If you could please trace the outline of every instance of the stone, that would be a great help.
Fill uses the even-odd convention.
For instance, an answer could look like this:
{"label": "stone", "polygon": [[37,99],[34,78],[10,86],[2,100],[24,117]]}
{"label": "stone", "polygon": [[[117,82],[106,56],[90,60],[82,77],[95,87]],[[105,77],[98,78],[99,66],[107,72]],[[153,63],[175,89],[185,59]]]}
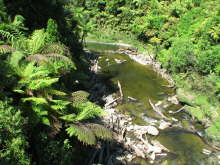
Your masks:
{"label": "stone", "polygon": [[168,96],[168,101],[172,102],[171,103],[176,105],[180,103],[179,102],[176,95],[175,96],[169,97]]}
{"label": "stone", "polygon": [[208,155],[210,155],[212,152],[210,150],[204,149],[203,149],[202,153]]}
{"label": "stone", "polygon": [[161,124],[160,122],[159,129],[163,130],[171,126],[171,123],[163,121]]}
{"label": "stone", "polygon": [[147,129],[147,133],[151,135],[156,136],[160,133],[159,132],[157,128],[153,126],[148,126]]}

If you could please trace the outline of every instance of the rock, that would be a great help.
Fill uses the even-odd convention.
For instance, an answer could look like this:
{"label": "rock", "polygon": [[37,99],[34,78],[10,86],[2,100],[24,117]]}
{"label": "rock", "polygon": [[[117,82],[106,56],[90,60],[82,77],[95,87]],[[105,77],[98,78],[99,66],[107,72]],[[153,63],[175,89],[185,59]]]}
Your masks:
{"label": "rock", "polygon": [[121,64],[125,62],[126,62],[126,60],[114,59],[117,64]]}
{"label": "rock", "polygon": [[156,157],[154,151],[150,156],[151,161],[152,160],[155,160]]}
{"label": "rock", "polygon": [[168,101],[172,102],[171,103],[176,105],[180,103],[179,102],[176,95],[175,96],[169,97],[168,96]]}
{"label": "rock", "polygon": [[128,96],[128,101],[136,102],[138,100],[132,97]]}
{"label": "rock", "polygon": [[210,150],[204,149],[203,149],[202,153],[208,155],[210,155],[212,152]]}
{"label": "rock", "polygon": [[168,149],[164,146],[158,141],[156,140],[152,140],[151,142],[153,145],[158,147],[165,151],[169,152],[169,149]]}
{"label": "rock", "polygon": [[163,105],[164,110],[165,109],[169,107],[171,105],[167,104],[164,104],[166,105]]}
{"label": "rock", "polygon": [[158,106],[162,104],[163,102],[162,101],[158,101],[155,105],[156,106]]}
{"label": "rock", "polygon": [[147,133],[151,135],[156,136],[160,133],[159,132],[157,128],[153,126],[148,126],[147,129]]}
{"label": "rock", "polygon": [[170,127],[171,123],[163,121],[161,124],[160,122],[159,129],[163,130],[169,127]]}
{"label": "rock", "polygon": [[176,122],[178,122],[178,119],[172,117],[171,119]]}
{"label": "rock", "polygon": [[131,161],[133,158],[134,157],[130,154],[129,153],[126,157],[128,161]]}

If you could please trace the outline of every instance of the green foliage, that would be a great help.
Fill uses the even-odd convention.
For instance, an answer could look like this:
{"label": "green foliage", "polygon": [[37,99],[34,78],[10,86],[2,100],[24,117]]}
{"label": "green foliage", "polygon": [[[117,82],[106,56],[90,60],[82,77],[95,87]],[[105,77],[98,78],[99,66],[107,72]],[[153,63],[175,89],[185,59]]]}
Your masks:
{"label": "green foliage", "polygon": [[75,136],[82,142],[86,144],[93,145],[97,143],[96,137],[99,138],[108,140],[112,138],[112,135],[110,131],[103,126],[96,124],[74,124],[76,125],[71,125],[66,129],[67,133],[71,136]]}
{"label": "green foliage", "polygon": [[24,117],[22,117],[21,111],[15,107],[9,105],[7,101],[0,101],[0,150],[1,148],[0,157],[0,163],[3,164],[9,164],[16,165],[14,164],[26,165],[30,164],[30,160],[26,151],[28,144],[25,137],[23,132],[23,128],[25,123],[25,121]]}
{"label": "green foliage", "polygon": [[46,41],[48,43],[52,43],[57,42],[61,39],[59,39],[58,26],[55,20],[51,19],[49,19],[47,23],[46,34],[47,32]]}

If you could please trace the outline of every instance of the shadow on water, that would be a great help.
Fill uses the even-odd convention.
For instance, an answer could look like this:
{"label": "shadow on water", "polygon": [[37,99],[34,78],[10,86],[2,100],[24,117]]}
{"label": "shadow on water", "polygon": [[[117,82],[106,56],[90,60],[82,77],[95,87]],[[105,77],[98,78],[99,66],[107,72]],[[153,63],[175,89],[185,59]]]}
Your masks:
{"label": "shadow on water", "polygon": [[[163,87],[163,86],[168,84],[168,82],[160,77],[153,69],[151,66],[145,66],[137,63],[131,60],[128,56],[121,54],[115,54],[99,53],[98,59],[99,65],[101,69],[98,75],[101,79],[105,80],[110,85],[109,90],[110,88],[109,95],[117,90],[117,82],[119,81],[121,84],[124,97],[123,103],[116,108],[121,111],[132,116],[134,123],[142,125],[146,124],[144,117],[148,117],[159,120],[160,118],[157,113],[154,112],[148,102],[149,98],[154,103],[167,98],[167,97],[175,94],[172,89]],[[202,153],[203,149],[212,150],[205,144],[203,139],[197,135],[191,132],[184,131],[187,124],[191,124],[190,116],[186,114],[181,112],[176,117],[182,122],[184,129],[176,128],[171,128],[164,130],[160,132],[159,136],[156,137],[156,140],[159,140],[161,144],[168,148],[175,155],[170,155],[163,159],[158,159],[155,164],[162,165],[214,165],[218,163],[213,163],[208,160],[206,155]],[[93,51],[99,52],[98,51],[102,52],[105,50],[117,50],[118,47],[111,46],[103,44],[96,44],[88,44],[87,48]],[[150,163],[146,160],[140,159],[136,159],[130,164],[135,165],[147,165]],[[180,108],[180,105],[176,106]],[[168,108],[167,111],[171,109]]]}

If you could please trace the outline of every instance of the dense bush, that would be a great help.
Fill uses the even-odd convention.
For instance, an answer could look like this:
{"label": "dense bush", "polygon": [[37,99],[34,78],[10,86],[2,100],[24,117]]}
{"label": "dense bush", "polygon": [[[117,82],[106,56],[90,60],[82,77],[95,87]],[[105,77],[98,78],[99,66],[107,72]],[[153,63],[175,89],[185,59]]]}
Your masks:
{"label": "dense bush", "polygon": [[[104,111],[98,106],[88,100],[88,93],[80,90],[72,84],[67,87],[64,80],[68,79],[72,82],[77,79],[81,80],[79,76],[85,74],[80,69],[75,66],[82,61],[74,57],[79,57],[81,49],[79,38],[83,37],[88,29],[82,28],[81,15],[81,9],[76,6],[71,6],[71,1],[36,1],[32,0],[30,1],[0,1],[0,15],[1,19],[0,30],[0,75],[1,79],[0,86],[0,99],[6,101],[0,101],[0,164],[14,165],[39,164],[70,164],[77,159],[76,154],[83,150],[84,144],[89,145],[96,145],[99,139],[107,140],[111,139],[111,132],[100,124],[92,123],[92,119],[103,115]],[[70,12],[69,17],[66,16],[65,12]],[[86,87],[82,84],[80,89]],[[79,74],[70,75],[74,72]],[[74,7],[74,11],[69,10]],[[9,104],[7,100],[11,100]],[[77,143],[77,147],[73,146]]]}

